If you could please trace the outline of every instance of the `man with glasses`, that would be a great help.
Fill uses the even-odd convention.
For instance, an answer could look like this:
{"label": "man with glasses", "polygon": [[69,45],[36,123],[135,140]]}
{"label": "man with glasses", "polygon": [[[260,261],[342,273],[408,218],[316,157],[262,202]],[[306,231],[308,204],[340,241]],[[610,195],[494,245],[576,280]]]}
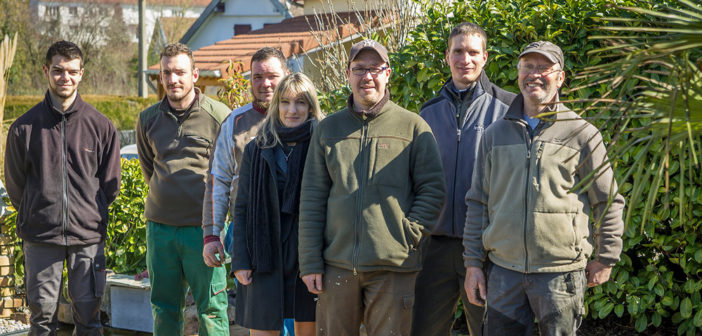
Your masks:
{"label": "man with glasses", "polygon": [[[622,216],[624,202],[617,189],[601,135],[597,129],[559,102],[558,91],[565,79],[563,54],[559,47],[549,42],[540,41],[529,44],[519,56],[518,81],[521,94],[516,97],[503,119],[495,122],[486,131],[480,144],[471,188],[465,199],[468,207],[464,235],[466,275],[465,288],[471,303],[478,305],[488,304],[484,332],[489,335],[533,335],[534,317],[538,322],[540,332],[545,335],[574,335],[581,322],[585,288],[602,284],[609,279],[611,267],[618,262],[622,246],[623,221]],[[582,190],[572,190],[574,186],[593,173],[593,182]],[[483,271],[487,265],[487,282]]]}
{"label": "man with glasses", "polygon": [[346,72],[352,92],[346,108],[333,114],[320,122],[311,140],[301,188],[299,243],[301,276],[311,293],[319,294],[317,309],[317,335],[358,335],[361,322],[366,326],[367,335],[409,335],[416,277],[421,267],[421,254],[417,248],[425,228],[433,226],[438,216],[444,197],[444,184],[439,152],[430,128],[417,114],[407,111],[389,100],[387,86],[391,72],[386,49],[376,41],[364,40],[352,46]]}
{"label": "man with glasses", "polygon": [[418,275],[415,292],[417,301],[414,308],[412,335],[420,336],[439,335],[444,336],[449,335],[454,321],[458,298],[461,297],[469,331],[471,336],[481,336],[481,327],[484,311],[482,307],[469,304],[463,286],[466,272],[462,257],[463,248],[462,239],[466,211],[465,196],[469,188],[478,146],[485,128],[504,115],[515,95],[491,83],[483,70],[488,57],[486,48],[487,36],[481,27],[473,23],[464,22],[455,27],[449,34],[445,56],[452,75],[437,95],[422,106],[420,114],[431,127],[440,149],[447,191],[447,198],[436,226],[430,228],[431,234],[421,246],[424,258],[422,271]]}

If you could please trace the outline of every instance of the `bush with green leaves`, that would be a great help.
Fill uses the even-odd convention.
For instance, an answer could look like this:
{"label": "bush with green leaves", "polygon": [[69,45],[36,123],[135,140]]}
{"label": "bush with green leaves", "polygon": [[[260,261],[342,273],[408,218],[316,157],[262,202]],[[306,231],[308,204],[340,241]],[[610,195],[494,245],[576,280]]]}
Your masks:
{"label": "bush with green leaves", "polygon": [[121,186],[119,195],[109,209],[109,222],[105,250],[107,262],[107,267],[112,269],[116,272],[130,274],[138,273],[146,269],[146,220],[144,216],[144,202],[149,188],[143,178],[138,160],[134,159],[130,160],[122,159]]}
{"label": "bush with green leaves", "polygon": [[[593,0],[589,1],[567,0],[536,1],[532,0],[485,0],[434,4],[425,10],[426,18],[410,34],[411,41],[398,52],[390,55],[393,72],[390,85],[391,99],[410,110],[418,112],[422,104],[436,95],[450,74],[444,53],[449,32],[456,25],[465,21],[477,23],[487,32],[489,57],[486,67],[487,76],[496,84],[512,92],[518,92],[516,66],[520,50],[531,41],[550,40],[563,48],[567,80],[560,98],[581,101],[568,103],[570,107],[581,112],[588,105],[587,100],[601,97],[611,89],[606,82],[594,84],[589,77],[579,76],[584,69],[612,61],[595,50],[609,48],[611,40],[588,38],[602,33],[602,26],[621,25],[635,27],[649,26],[659,21],[648,16],[647,10],[657,10],[673,1],[652,2],[621,0]],[[702,236],[698,233],[702,222],[702,178],[688,151],[672,150],[665,167],[656,160],[635,174],[652,174],[668,169],[668,180],[655,183],[634,183],[634,177],[626,171],[637,160],[650,159],[667,145],[661,141],[654,146],[633,146],[622,155],[613,156],[616,175],[623,195],[629,200],[636,188],[649,198],[627,205],[627,218],[622,259],[613,270],[612,281],[589,290],[586,299],[588,318],[599,319],[614,316],[631,320],[631,329],[640,332],[666,324],[678,326],[678,334],[694,335],[702,332],[702,266]],[[623,135],[612,145],[614,129],[609,129],[605,114],[594,118],[595,111],[587,111],[583,115],[602,128],[604,138],[612,147],[625,146],[626,140],[637,141],[636,134]],[[632,130],[651,121],[640,117],[628,126]],[[658,70],[645,74],[656,80],[662,80],[665,75]],[[649,219],[644,216],[646,203],[654,209]],[[700,58],[699,49],[688,58],[693,61]],[[677,192],[681,184],[685,184],[684,193]],[[642,9],[637,12],[623,7],[636,7]],[[620,18],[619,22],[607,18]],[[672,189],[677,193],[665,193]]]}

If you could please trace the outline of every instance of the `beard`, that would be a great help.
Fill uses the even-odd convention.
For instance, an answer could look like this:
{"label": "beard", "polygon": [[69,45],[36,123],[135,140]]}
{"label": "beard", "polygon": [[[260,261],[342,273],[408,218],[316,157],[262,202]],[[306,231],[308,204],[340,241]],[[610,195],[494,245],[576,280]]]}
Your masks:
{"label": "beard", "polygon": [[75,86],[73,87],[69,90],[65,90],[59,91],[59,89],[58,88],[54,86],[50,86],[50,89],[53,94],[58,97],[63,99],[67,99],[73,96],[73,95],[76,91],[77,87]]}
{"label": "beard", "polygon": [[192,92],[194,88],[194,86],[189,89],[190,90],[184,91],[181,92],[183,93],[174,93],[170,91],[167,91],[166,96],[167,94],[168,99],[173,102],[180,102]]}

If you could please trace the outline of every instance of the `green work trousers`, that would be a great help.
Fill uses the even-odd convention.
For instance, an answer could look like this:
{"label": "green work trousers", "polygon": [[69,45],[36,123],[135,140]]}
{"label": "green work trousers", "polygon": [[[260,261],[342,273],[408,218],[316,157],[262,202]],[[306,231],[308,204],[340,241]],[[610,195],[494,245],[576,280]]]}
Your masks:
{"label": "green work trousers", "polygon": [[198,312],[199,335],[229,335],[229,324],[227,314],[226,272],[224,267],[211,268],[206,265],[203,259],[203,232],[200,226],[173,226],[147,221],[147,264],[151,288],[151,301],[154,320],[153,335],[183,335],[184,327],[183,313],[189,283]]}

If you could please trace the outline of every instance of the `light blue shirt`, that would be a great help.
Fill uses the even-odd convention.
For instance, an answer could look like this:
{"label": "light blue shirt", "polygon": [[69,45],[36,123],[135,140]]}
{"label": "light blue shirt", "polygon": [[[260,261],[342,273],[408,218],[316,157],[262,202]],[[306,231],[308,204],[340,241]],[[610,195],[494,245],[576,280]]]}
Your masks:
{"label": "light blue shirt", "polygon": [[523,118],[532,129],[532,130],[536,128],[540,121],[540,119],[538,118],[532,118],[528,116],[525,114],[523,114]]}

